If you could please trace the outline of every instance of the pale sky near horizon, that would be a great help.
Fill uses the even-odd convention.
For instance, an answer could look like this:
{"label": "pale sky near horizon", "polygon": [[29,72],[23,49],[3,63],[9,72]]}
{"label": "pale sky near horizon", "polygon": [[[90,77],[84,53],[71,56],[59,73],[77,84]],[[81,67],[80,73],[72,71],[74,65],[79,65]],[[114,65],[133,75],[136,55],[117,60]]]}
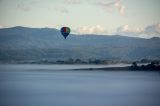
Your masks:
{"label": "pale sky near horizon", "polygon": [[21,26],[30,27],[36,27],[40,28],[45,27],[57,28],[58,29],[63,26],[69,26],[72,30],[73,33],[86,34],[84,33],[91,34],[113,34],[118,33],[137,34],[141,34],[141,37],[146,37],[146,33],[150,36],[156,36],[160,37],[160,0],[0,0],[0,28],[7,27]]}

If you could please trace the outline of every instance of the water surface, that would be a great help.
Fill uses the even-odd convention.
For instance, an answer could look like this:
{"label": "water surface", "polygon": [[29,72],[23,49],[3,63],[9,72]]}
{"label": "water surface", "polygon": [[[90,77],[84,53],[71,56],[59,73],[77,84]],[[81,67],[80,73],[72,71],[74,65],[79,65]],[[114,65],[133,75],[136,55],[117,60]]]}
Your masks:
{"label": "water surface", "polygon": [[103,71],[99,70],[95,71],[74,71],[70,69],[79,68],[88,68],[103,67],[105,66],[83,65],[24,65],[0,65],[0,106],[160,106],[160,73],[156,72],[148,72],[140,71],[142,72],[128,71]]}

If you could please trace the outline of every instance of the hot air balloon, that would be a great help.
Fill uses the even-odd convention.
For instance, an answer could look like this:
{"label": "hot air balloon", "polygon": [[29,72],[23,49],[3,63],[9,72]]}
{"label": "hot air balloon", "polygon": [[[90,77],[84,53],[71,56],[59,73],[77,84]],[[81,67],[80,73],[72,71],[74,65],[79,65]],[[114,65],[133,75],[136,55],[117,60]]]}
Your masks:
{"label": "hot air balloon", "polygon": [[62,27],[60,31],[61,31],[61,33],[65,39],[66,39],[70,32],[71,31],[69,27]]}

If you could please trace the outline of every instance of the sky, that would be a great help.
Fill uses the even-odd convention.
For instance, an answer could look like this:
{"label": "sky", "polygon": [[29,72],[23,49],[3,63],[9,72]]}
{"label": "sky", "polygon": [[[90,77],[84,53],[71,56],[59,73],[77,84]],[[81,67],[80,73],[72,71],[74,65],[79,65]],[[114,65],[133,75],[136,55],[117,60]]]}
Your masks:
{"label": "sky", "polygon": [[119,34],[127,36],[132,36],[148,38],[153,37],[160,37],[160,0],[0,0],[0,28],[19,26],[29,27],[40,28],[46,27],[59,29],[63,26],[67,26],[71,28],[72,33],[81,34],[97,34],[108,35]]}

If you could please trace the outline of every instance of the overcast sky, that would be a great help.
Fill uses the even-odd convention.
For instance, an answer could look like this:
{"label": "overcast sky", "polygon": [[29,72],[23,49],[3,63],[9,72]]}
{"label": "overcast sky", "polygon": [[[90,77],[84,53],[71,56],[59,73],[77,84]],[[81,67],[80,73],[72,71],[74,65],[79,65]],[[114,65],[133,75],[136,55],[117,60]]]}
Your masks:
{"label": "overcast sky", "polygon": [[85,34],[123,34],[129,36],[149,37],[158,36],[160,37],[160,0],[0,0],[0,28],[7,27],[19,26],[32,27],[49,27],[58,29],[63,26],[68,26],[72,29],[72,33]]}

